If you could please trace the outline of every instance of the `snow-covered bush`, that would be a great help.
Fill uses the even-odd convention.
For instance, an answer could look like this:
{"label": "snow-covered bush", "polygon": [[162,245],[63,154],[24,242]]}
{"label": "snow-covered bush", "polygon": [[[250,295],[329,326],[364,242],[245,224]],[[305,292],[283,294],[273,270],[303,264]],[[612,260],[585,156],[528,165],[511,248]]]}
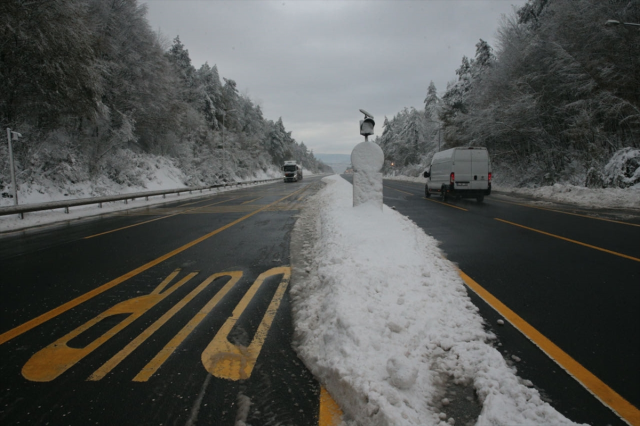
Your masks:
{"label": "snow-covered bush", "polygon": [[603,179],[604,186],[613,187],[626,188],[640,184],[640,149],[637,148],[627,147],[616,152],[611,158],[604,168]]}
{"label": "snow-covered bush", "polygon": [[149,160],[150,154],[138,154],[129,149],[118,149],[104,159],[100,171],[108,177],[112,181],[120,185],[131,187],[146,187],[145,183],[154,178],[155,171]]}

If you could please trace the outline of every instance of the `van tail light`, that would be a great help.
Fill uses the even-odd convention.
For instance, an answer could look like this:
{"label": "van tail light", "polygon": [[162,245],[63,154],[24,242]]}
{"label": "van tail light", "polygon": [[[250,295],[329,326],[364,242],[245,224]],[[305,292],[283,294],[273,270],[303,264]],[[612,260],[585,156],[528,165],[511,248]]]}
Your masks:
{"label": "van tail light", "polygon": [[455,181],[455,173],[453,172],[451,172],[450,177],[450,183],[452,183],[452,185]]}
{"label": "van tail light", "polygon": [[490,171],[488,174],[488,181],[491,182],[492,178],[492,174]]}

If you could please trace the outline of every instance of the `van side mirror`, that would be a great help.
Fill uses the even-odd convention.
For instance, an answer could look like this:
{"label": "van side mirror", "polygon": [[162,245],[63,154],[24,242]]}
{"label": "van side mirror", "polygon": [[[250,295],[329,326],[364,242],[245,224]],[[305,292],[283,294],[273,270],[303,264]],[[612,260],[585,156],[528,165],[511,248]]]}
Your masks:
{"label": "van side mirror", "polygon": [[430,176],[430,171],[425,171],[423,174],[423,175],[425,178],[429,178]]}

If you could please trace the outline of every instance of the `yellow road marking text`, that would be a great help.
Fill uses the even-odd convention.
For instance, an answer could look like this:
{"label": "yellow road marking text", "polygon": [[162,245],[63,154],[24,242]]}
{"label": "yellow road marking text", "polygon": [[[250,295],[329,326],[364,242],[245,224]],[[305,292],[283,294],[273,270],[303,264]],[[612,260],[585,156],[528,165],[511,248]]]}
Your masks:
{"label": "yellow road marking text", "polygon": [[153,374],[160,366],[170,355],[173,351],[200,322],[204,317],[217,303],[242,276],[242,272],[224,272],[211,275],[187,295],[120,351],[91,375],[87,380],[94,381],[100,380],[145,341],[189,302],[193,299],[210,284],[216,279],[227,275],[231,278],[221,291],[216,294],[212,300],[214,303],[210,302],[204,307],[208,309],[203,315],[202,311],[196,315],[197,321],[192,320],[178,335],[182,337],[175,344],[176,337],[171,341],[175,343],[171,351],[172,352],[162,352],[165,356],[162,360],[149,375]]}
{"label": "yellow road marking text", "polygon": [[[248,379],[251,374],[286,289],[289,283],[291,271],[289,267],[277,267],[262,273],[256,280],[235,308],[232,315],[218,331],[214,338],[205,349],[201,356],[202,363],[207,371],[216,377],[234,381]],[[244,311],[251,300],[267,278],[276,275],[282,275],[281,281],[263,318],[251,342],[248,347],[233,344],[228,339],[228,335]]]}
{"label": "yellow road marking text", "polygon": [[[208,314],[239,280],[242,276],[242,271],[234,271],[215,274],[211,276],[190,294],[181,302],[181,306],[165,318],[165,315],[157,321],[142,334],[146,335],[145,339],[154,332],[175,313],[207,286],[211,282],[217,278],[227,276],[231,278],[215,295],[167,344],[134,378],[133,381],[140,382],[148,381],[151,376],[155,373],[187,337],[202,321]],[[126,357],[130,351],[123,353]],[[97,371],[94,375],[98,379],[102,377],[96,376]],[[136,348],[134,346],[131,351]]]}
{"label": "yellow road marking text", "polygon": [[[157,286],[150,294],[134,298],[121,302],[110,308],[38,352],[32,356],[22,368],[22,375],[30,381],[47,382],[56,378],[115,335],[196,275],[197,272],[191,273],[164,292],[161,291],[173,280],[180,270],[178,268]],[[83,348],[73,348],[68,346],[68,342],[108,317],[120,314],[130,314],[126,318]]]}

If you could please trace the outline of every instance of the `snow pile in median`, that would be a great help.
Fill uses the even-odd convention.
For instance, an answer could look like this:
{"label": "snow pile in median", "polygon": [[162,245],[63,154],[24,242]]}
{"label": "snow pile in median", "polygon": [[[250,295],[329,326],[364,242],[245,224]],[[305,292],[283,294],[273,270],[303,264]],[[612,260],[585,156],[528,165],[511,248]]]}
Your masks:
{"label": "snow pile in median", "polygon": [[[343,409],[347,418],[360,425],[447,425],[456,422],[451,410],[457,405],[477,405],[477,425],[508,425],[573,424],[541,399],[537,390],[525,386],[495,348],[488,343],[494,338],[483,329],[481,317],[467,295],[465,287],[453,264],[443,258],[435,240],[427,235],[411,221],[384,205],[383,212],[368,204],[352,208],[352,186],[337,175],[323,179],[328,184],[309,203],[301,220],[316,235],[303,247],[304,257],[311,260],[291,289],[296,327],[296,349],[305,363],[326,387]],[[444,391],[453,384],[476,388],[477,400],[471,402],[463,398],[452,398]]]}

